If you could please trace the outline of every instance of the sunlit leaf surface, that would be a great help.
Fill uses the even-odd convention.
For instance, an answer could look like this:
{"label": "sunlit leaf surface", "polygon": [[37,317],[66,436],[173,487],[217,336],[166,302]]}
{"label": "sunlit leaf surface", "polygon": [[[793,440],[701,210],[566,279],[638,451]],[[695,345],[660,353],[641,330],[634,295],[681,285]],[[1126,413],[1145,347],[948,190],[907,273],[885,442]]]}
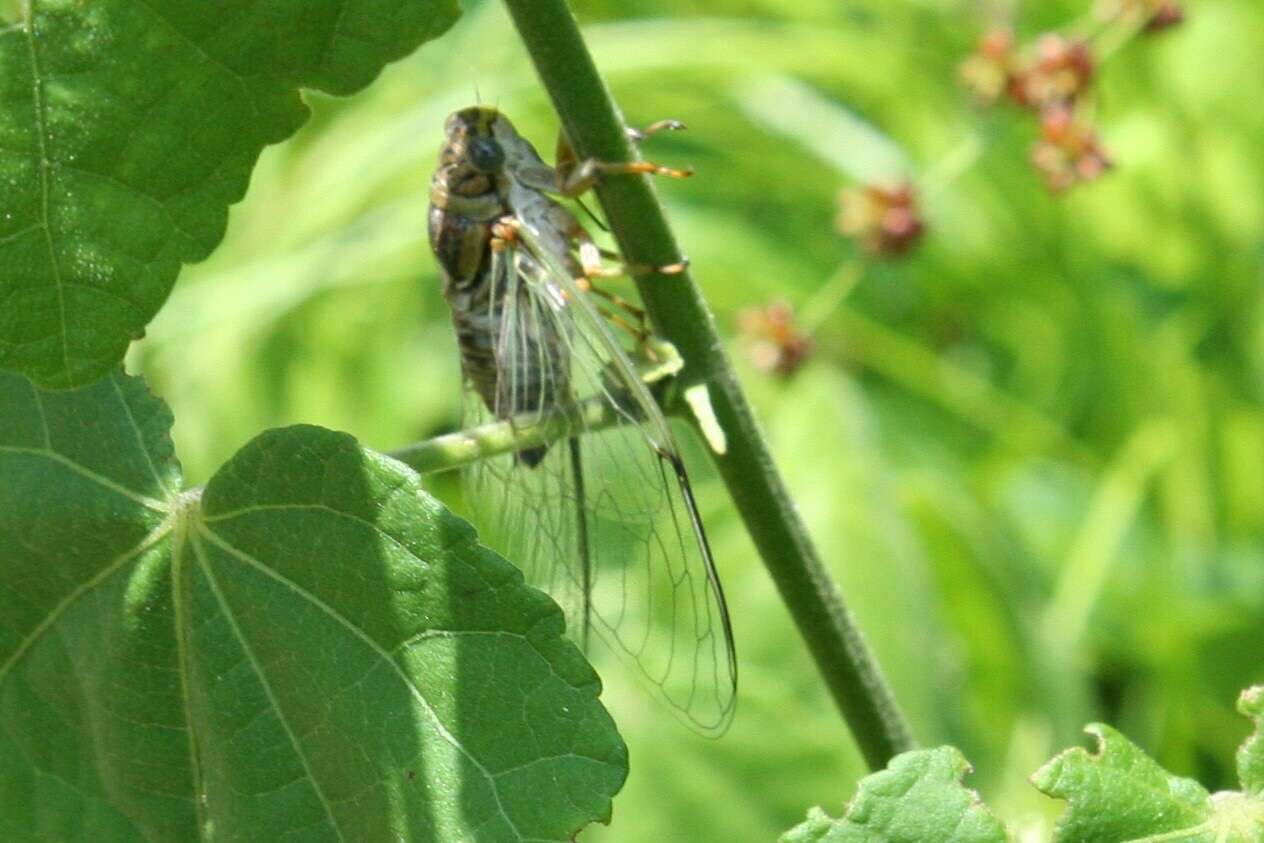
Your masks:
{"label": "sunlit leaf surface", "polygon": [[1259,772],[1264,766],[1264,748],[1261,744],[1261,730],[1264,726],[1264,687],[1258,685],[1244,692],[1239,700],[1239,711],[1252,719],[1256,732],[1240,747],[1237,758],[1242,790],[1210,793],[1197,782],[1168,772],[1115,729],[1097,723],[1086,730],[1097,739],[1097,753],[1091,754],[1081,748],[1071,749],[1054,758],[1034,775],[1031,781],[1046,794],[1066,801],[1067,807],[1057,826],[1054,839],[1060,843],[1117,843],[1145,840],[1178,840],[1187,843],[1254,843],[1264,838],[1264,809]]}
{"label": "sunlit leaf surface", "polygon": [[201,832],[212,839],[478,841],[568,840],[581,826],[610,815],[610,799],[626,776],[626,750],[597,699],[600,683],[573,645],[564,640],[561,611],[501,558],[477,544],[473,530],[417,488],[415,474],[340,434],[309,426],[271,431],[248,443],[200,490],[183,492],[168,433],[170,414],[137,380],[116,374],[78,392],[41,392],[20,376],[0,375],[0,766],[0,837],[7,840],[192,840]]}
{"label": "sunlit leaf surface", "polygon": [[124,0],[27,0],[12,25],[0,18],[0,350],[0,367],[23,371],[44,385],[65,387],[86,383],[118,364],[129,342],[140,336],[169,293],[182,264],[204,259],[223,236],[228,206],[242,198],[261,149],[293,134],[309,115],[300,87],[347,95],[367,85],[383,67],[449,27],[457,15],[456,0],[285,0],[278,2],[175,0],[141,3]]}
{"label": "sunlit leaf surface", "polygon": [[814,809],[805,822],[781,837],[781,843],[1003,843],[1007,835],[1002,824],[961,781],[971,768],[957,749],[949,747],[911,752],[895,757],[886,770],[862,779],[844,817],[832,820],[820,809]]}

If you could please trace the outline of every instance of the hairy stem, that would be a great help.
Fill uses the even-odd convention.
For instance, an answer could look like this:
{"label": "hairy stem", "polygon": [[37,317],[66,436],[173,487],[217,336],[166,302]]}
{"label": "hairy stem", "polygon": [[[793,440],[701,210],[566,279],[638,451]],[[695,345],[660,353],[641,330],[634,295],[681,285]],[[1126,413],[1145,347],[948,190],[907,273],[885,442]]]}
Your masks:
{"label": "hairy stem", "polygon": [[[675,345],[686,362],[680,377],[684,385],[707,383],[717,419],[728,437],[728,451],[715,457],[717,467],[771,575],[805,639],[828,686],[869,765],[876,770],[912,744],[906,724],[861,635],[845,607],[837,587],[820,560],[780,476],[725,353],[713,319],[688,271],[680,274],[641,276],[637,281],[644,305],[658,334]],[[625,124],[599,75],[565,0],[504,0],[561,119],[566,134],[580,157],[615,162],[636,160],[625,131]],[[630,264],[667,267],[683,259],[646,176],[605,176],[595,188],[623,257]]]}

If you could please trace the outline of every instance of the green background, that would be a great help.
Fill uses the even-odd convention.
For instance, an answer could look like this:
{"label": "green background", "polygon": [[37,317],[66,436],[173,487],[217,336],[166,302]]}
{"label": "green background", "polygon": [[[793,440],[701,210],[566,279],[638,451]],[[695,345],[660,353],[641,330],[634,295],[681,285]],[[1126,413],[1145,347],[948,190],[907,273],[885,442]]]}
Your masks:
{"label": "green background", "polygon": [[[1028,164],[1033,120],[1009,108],[979,111],[956,83],[955,70],[988,20],[983,4],[940,0],[576,1],[594,55],[631,123],[678,117],[691,131],[652,140],[647,155],[699,170],[693,180],[657,186],[733,351],[792,492],[923,743],[956,743],[977,768],[970,781],[1015,829],[1047,825],[1059,805],[1036,794],[1025,778],[1092,719],[1112,722],[1173,771],[1232,788],[1232,753],[1247,727],[1231,706],[1239,689],[1264,679],[1264,295],[1264,108],[1264,8],[1252,0],[1192,2],[1183,27],[1125,44],[1103,68],[1097,105],[1101,133],[1118,166],[1100,182],[1051,197]],[[189,482],[199,483],[262,428],[308,421],[351,432],[384,450],[460,426],[461,392],[456,350],[425,235],[427,189],[445,114],[476,99],[499,105],[548,156],[557,125],[499,3],[468,3],[466,19],[350,101],[313,95],[314,120],[290,142],[266,151],[244,203],[231,210],[229,237],[210,260],[189,270],[128,361],[174,409],[176,442]],[[609,829],[584,832],[583,841],[770,840],[818,803],[837,813],[863,767],[700,446],[685,444],[734,615],[742,682],[735,726],[718,742],[688,733],[610,661],[599,658],[608,703],[630,748],[632,772]],[[894,149],[922,186],[930,230],[919,250],[902,262],[868,262],[854,288],[843,283],[857,250],[834,231],[835,193],[858,177],[881,174]],[[782,298],[818,323],[815,357],[791,381],[775,380],[745,363],[737,313]],[[1013,10],[1024,39],[1084,16],[1088,2],[1025,2]],[[461,509],[459,483],[436,476],[427,485]],[[878,140],[842,130],[859,118],[881,133]]]}

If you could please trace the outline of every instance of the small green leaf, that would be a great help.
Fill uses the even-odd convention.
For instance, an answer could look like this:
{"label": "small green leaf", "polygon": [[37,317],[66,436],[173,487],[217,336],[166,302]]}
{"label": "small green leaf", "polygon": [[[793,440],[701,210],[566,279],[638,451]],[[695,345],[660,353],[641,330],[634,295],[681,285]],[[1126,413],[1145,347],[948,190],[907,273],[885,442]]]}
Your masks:
{"label": "small green leaf", "polygon": [[600,683],[577,649],[563,638],[562,612],[511,565],[478,544],[473,530],[420,490],[416,476],[398,463],[363,449],[351,437],[310,426],[267,432],[244,447],[200,492],[178,492],[179,472],[168,437],[169,413],[137,380],[117,374],[76,392],[44,393],[19,376],[0,374],[0,650],[0,839],[109,841],[222,839],[460,841],[569,840],[585,823],[605,819],[626,774],[626,750],[598,699]]}
{"label": "small green leaf", "polygon": [[980,801],[977,793],[965,787],[962,781],[971,768],[959,751],[950,746],[904,753],[892,759],[887,769],[863,778],[842,819],[831,819],[819,807],[810,811],[807,820],[781,837],[781,843],[998,843],[1007,839],[1004,827]]}
{"label": "small green leaf", "polygon": [[1132,840],[1147,835],[1201,827],[1212,816],[1211,796],[1198,782],[1170,774],[1117,731],[1103,724],[1091,724],[1085,730],[1097,738],[1098,752],[1094,755],[1079,747],[1067,750],[1054,758],[1032,776],[1033,784],[1046,795],[1067,800],[1069,808],[1058,824],[1058,841],[1100,842]]}
{"label": "small green leaf", "polygon": [[182,264],[204,259],[223,237],[228,206],[242,198],[260,150],[293,134],[307,118],[300,87],[347,95],[367,85],[386,65],[447,29],[460,13],[455,0],[229,0],[211,3],[205,0],[26,0],[17,26],[0,27],[0,267],[0,368],[23,371],[41,385],[63,388],[89,383],[112,369],[166,299]]}
{"label": "small green leaf", "polygon": [[1077,746],[1053,758],[1032,776],[1032,783],[1046,795],[1068,801],[1068,808],[1058,823],[1055,840],[1065,843],[1112,843],[1147,839],[1157,835],[1170,835],[1161,839],[1187,842],[1216,840],[1215,805],[1211,796],[1198,782],[1170,774],[1115,729],[1095,723],[1085,729],[1098,740],[1097,755]]}
{"label": "small green leaf", "polygon": [[1255,731],[1239,749],[1237,755],[1237,766],[1240,782],[1245,792],[1256,797],[1264,797],[1264,686],[1255,686],[1244,691],[1240,696],[1238,702],[1238,709],[1243,715],[1253,719]]}

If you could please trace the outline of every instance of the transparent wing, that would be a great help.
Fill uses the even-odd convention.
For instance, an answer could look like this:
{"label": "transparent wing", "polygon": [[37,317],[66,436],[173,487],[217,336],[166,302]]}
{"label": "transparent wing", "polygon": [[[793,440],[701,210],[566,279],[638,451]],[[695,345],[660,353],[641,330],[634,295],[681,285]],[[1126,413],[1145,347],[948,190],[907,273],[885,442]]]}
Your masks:
{"label": "transparent wing", "polygon": [[[599,638],[646,679],[652,691],[692,727],[705,733],[721,733],[730,721],[735,701],[736,667],[730,622],[721,587],[679,453],[664,417],[608,325],[562,265],[524,225],[520,245],[495,256],[491,270],[505,295],[496,347],[498,373],[505,382],[497,389],[498,405],[490,410],[473,395],[467,404],[483,416],[507,417],[506,407],[547,410],[602,401],[611,412],[600,414],[573,412],[572,437],[554,443],[541,455],[506,455],[477,463],[467,470],[467,495],[486,541],[521,566],[530,582],[550,592],[566,611],[572,636],[586,646],[590,637]],[[545,397],[537,387],[543,383],[566,387]],[[603,415],[620,423],[595,427],[591,420]]]}

